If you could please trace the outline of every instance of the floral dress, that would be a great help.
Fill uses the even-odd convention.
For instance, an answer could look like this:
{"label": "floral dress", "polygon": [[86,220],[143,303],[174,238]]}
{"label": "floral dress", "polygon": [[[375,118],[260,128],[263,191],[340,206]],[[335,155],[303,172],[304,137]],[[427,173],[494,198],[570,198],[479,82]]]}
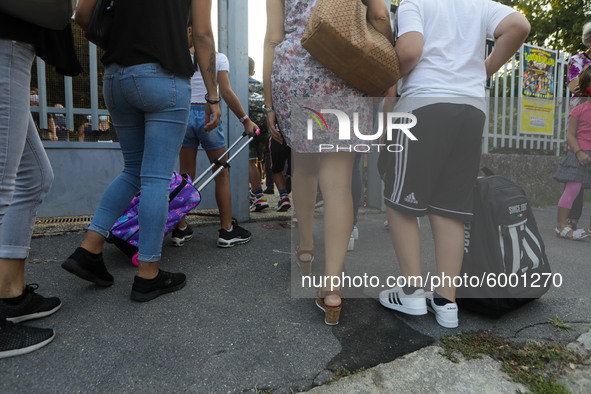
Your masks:
{"label": "floral dress", "polygon": [[[583,68],[591,64],[591,58],[584,52],[570,58],[568,64],[568,72],[567,83],[570,83],[571,81],[579,76]],[[586,97],[578,97],[573,95],[570,100],[570,108],[571,110],[576,106],[587,100]]]}
{"label": "floral dress", "polygon": [[[310,14],[317,0],[284,0],[285,15],[284,20],[284,29],[285,35],[283,41],[276,47],[271,80],[272,84],[273,105],[275,110],[279,127],[283,135],[292,149],[298,152],[319,152],[316,148],[319,144],[338,144],[338,127],[335,116],[325,116],[328,125],[325,132],[316,133],[312,141],[307,138],[307,118],[302,116],[306,107],[319,108],[321,102],[324,108],[349,108],[359,102],[355,99],[366,97],[364,93],[352,87],[327,69],[309,54],[302,46],[300,42],[306,28]],[[361,123],[369,119],[362,115]],[[348,140],[347,145],[353,142]]]}

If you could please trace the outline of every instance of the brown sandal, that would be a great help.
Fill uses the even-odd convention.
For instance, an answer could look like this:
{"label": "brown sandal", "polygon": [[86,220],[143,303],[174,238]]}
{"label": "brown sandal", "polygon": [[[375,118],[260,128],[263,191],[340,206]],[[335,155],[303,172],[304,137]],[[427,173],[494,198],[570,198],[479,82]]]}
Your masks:
{"label": "brown sandal", "polygon": [[[340,313],[342,308],[342,304],[343,294],[341,290],[330,290],[322,291],[320,288],[317,293],[316,304],[319,308],[325,312],[325,324],[330,325],[337,325],[339,322]],[[324,298],[331,295],[335,295],[341,297],[341,303],[337,306],[329,306],[324,303]]]}
{"label": "brown sandal", "polygon": [[[312,250],[303,250],[298,248],[296,251],[297,262],[300,269],[301,273],[303,276],[307,276],[311,275],[311,265],[314,260],[314,251]],[[302,260],[301,257],[303,255],[309,255],[311,259],[307,260]]]}

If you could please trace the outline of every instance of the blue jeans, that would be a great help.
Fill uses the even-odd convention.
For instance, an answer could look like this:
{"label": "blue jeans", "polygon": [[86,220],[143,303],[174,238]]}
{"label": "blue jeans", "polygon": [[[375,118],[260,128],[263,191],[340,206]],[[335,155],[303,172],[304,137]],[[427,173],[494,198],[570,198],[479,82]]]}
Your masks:
{"label": "blue jeans", "polygon": [[127,67],[111,64],[105,70],[103,89],[104,98],[118,136],[124,159],[124,170],[108,187],[102,197],[100,204],[88,229],[107,237],[112,226],[128,205],[133,196],[141,189],[138,217],[140,230],[138,260],[146,262],[155,262],[161,260],[161,250],[168,210],[169,187],[172,175],[185,133],[189,114],[191,89],[189,79],[168,73],[155,62]]}
{"label": "blue jeans", "polygon": [[53,181],[53,172],[30,112],[30,95],[31,67],[35,56],[34,47],[29,44],[0,38],[0,258],[13,259],[23,259],[27,257],[30,249],[30,242],[38,207],[47,193]]}

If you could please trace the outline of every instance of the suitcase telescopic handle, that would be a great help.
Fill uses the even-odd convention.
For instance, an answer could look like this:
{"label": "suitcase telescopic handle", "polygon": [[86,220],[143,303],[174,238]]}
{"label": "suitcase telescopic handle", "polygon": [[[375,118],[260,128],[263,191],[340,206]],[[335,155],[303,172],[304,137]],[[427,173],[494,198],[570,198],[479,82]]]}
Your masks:
{"label": "suitcase telescopic handle", "polygon": [[[198,178],[194,180],[192,184],[196,187],[200,193],[224,168],[228,168],[230,167],[229,163],[248,146],[250,142],[254,139],[254,135],[249,137],[248,140],[243,143],[225,162],[221,162],[224,156],[228,155],[246,136],[247,138],[247,134],[245,131],[222,155],[211,163],[209,167],[200,174]],[[196,185],[217,165],[221,166],[212,174],[199,186]],[[257,136],[260,134],[260,130],[256,130],[254,134]]]}

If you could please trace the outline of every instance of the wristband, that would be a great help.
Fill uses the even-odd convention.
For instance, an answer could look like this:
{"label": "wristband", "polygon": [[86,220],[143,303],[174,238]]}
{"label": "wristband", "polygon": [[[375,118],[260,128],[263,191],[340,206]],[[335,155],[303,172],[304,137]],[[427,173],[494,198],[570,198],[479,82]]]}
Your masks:
{"label": "wristband", "polygon": [[264,113],[267,114],[274,111],[274,110],[273,106],[268,107],[264,105],[263,106],[262,108]]}
{"label": "wristband", "polygon": [[575,157],[580,151],[581,153],[582,149],[580,148],[574,152]]}
{"label": "wristband", "polygon": [[219,104],[221,100],[219,98],[215,99],[211,99],[210,100],[208,92],[207,94],[206,92],[205,97],[205,101],[210,104]]}
{"label": "wristband", "polygon": [[243,123],[248,119],[249,119],[249,116],[247,115],[242,116],[244,117],[239,118],[239,120],[242,124]]}

